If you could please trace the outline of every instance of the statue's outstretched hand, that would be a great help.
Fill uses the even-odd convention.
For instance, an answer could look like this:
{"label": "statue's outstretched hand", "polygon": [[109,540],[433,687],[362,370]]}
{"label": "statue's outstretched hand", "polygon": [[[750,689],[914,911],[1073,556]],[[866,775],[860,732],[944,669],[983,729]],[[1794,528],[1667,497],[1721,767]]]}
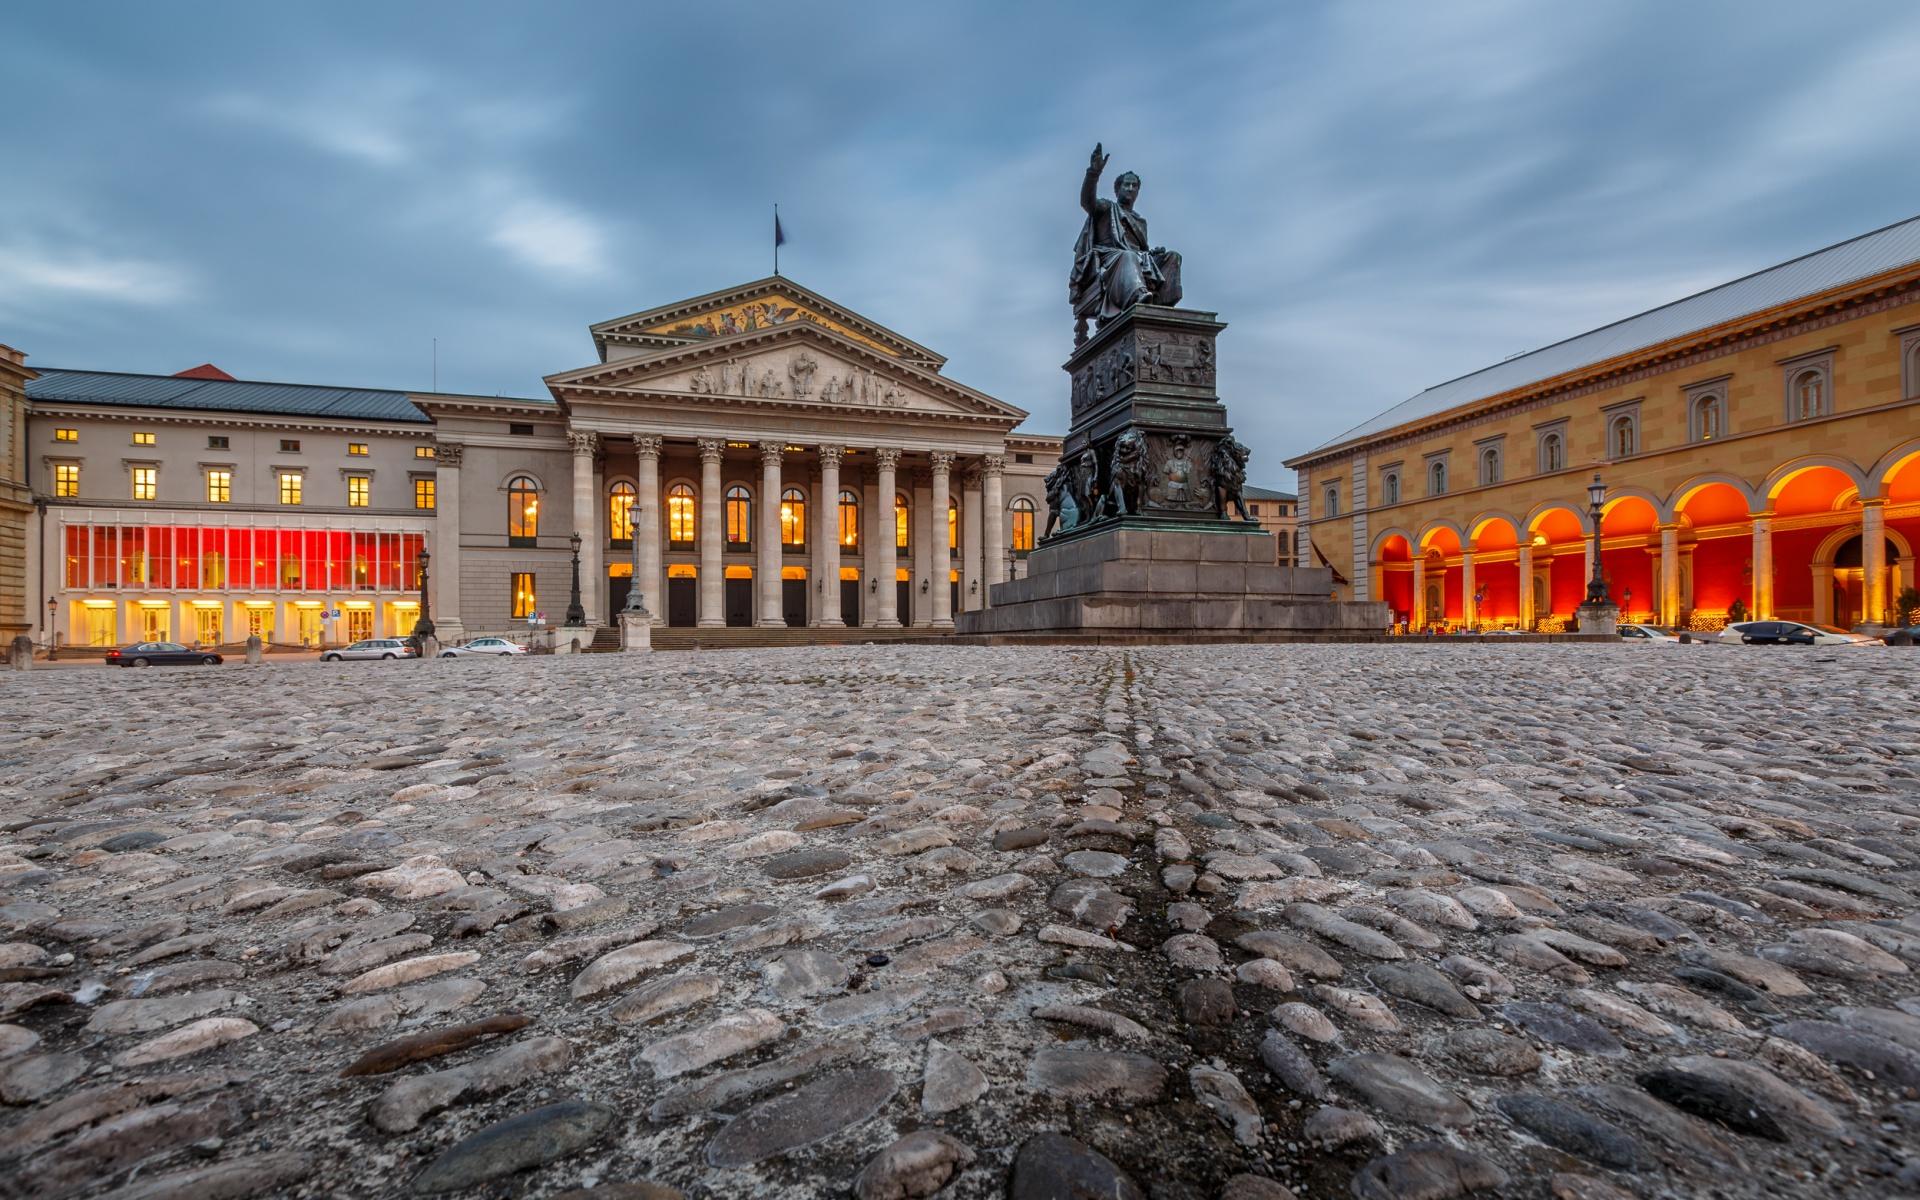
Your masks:
{"label": "statue's outstretched hand", "polygon": [[1103,171],[1110,157],[1104,154],[1102,144],[1097,143],[1090,157],[1089,170],[1096,174]]}

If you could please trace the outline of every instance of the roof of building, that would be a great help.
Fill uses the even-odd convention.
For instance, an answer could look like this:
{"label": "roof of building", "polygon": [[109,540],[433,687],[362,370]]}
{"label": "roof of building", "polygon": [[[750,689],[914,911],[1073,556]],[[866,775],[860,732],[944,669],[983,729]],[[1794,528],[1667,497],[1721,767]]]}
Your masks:
{"label": "roof of building", "polygon": [[164,375],[40,368],[40,378],[27,384],[29,400],[75,404],[232,412],[429,424],[427,415],[409,401],[406,393],[398,391]]}
{"label": "roof of building", "polygon": [[1298,497],[1295,493],[1284,491],[1252,486],[1243,487],[1243,494],[1245,498],[1252,499],[1282,501],[1297,501]]}
{"label": "roof of building", "polygon": [[1920,261],[1920,216],[1916,216],[1568,339],[1432,387],[1308,452],[1315,453],[1449,410],[1798,299],[1912,264]]}

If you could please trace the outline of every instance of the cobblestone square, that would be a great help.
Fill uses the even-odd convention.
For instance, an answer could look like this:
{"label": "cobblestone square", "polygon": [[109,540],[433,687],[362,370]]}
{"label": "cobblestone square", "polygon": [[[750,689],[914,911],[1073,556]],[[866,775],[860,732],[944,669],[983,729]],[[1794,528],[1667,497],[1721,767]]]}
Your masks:
{"label": "cobblestone square", "polygon": [[906,646],[132,671],[69,668],[6,676],[0,699],[0,1196],[293,1196],[904,1197],[1321,1198],[1894,1196],[1920,1194],[1920,734],[1918,658],[1884,647],[1838,651],[1697,646],[1327,646],[1038,649]]}

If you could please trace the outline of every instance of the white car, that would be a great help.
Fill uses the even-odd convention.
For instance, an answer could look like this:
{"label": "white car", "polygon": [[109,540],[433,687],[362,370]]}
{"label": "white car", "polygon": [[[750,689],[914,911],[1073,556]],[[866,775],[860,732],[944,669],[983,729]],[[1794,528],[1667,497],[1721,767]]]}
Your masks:
{"label": "white car", "polygon": [[1878,644],[1879,639],[1830,626],[1791,621],[1770,620],[1742,622],[1730,625],[1720,633],[1719,641],[1724,644],[1755,644],[1844,646]]}
{"label": "white car", "polygon": [[446,658],[479,655],[514,656],[528,654],[526,648],[505,638],[493,637],[481,637],[460,645],[443,649],[440,656]]}
{"label": "white car", "polygon": [[1616,631],[1623,640],[1642,642],[1661,642],[1678,643],[1678,635],[1658,626],[1638,623],[1619,624]]}
{"label": "white car", "polygon": [[345,647],[324,651],[320,656],[322,662],[337,662],[345,660],[369,660],[412,658],[417,656],[414,649],[405,639],[391,638],[379,638],[357,641]]}

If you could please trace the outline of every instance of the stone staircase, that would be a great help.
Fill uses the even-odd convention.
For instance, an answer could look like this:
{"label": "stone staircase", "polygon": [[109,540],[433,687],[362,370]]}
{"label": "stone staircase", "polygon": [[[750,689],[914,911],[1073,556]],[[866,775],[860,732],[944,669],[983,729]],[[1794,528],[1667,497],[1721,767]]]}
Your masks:
{"label": "stone staircase", "polygon": [[950,637],[953,631],[911,627],[894,629],[794,627],[670,627],[655,625],[651,632],[651,646],[656,651],[763,648],[814,645],[849,645],[902,642]]}
{"label": "stone staircase", "polygon": [[619,628],[615,626],[597,626],[591,643],[582,649],[581,653],[617,653],[621,651],[621,636]]}

